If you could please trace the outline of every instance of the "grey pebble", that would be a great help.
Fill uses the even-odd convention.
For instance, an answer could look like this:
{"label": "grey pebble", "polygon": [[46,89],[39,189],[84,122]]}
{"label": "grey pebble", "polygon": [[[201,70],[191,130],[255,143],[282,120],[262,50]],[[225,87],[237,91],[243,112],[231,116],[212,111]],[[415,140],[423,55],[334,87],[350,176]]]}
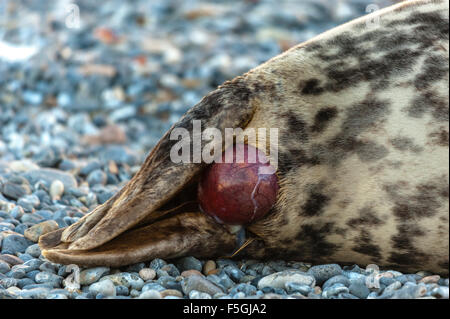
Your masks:
{"label": "grey pebble", "polygon": [[154,259],[150,262],[149,268],[156,270],[157,270],[168,264],[163,260],[158,258]]}
{"label": "grey pebble", "polygon": [[203,292],[195,290],[191,290],[188,294],[189,295],[189,299],[212,299],[211,295],[205,292]]}
{"label": "grey pebble", "polygon": [[106,296],[115,296],[116,294],[116,290],[113,282],[109,279],[106,279],[99,282],[91,284],[89,287],[89,292],[94,294],[96,295],[100,293]]}
{"label": "grey pebble", "polygon": [[370,293],[370,291],[365,284],[361,283],[353,283],[348,287],[349,289],[350,294],[351,294],[361,299],[366,299],[367,297]]}
{"label": "grey pebble", "polygon": [[24,253],[27,247],[35,243],[25,238],[24,236],[20,235],[16,235],[12,234],[14,235],[9,235],[4,238],[3,237],[2,248],[2,254],[11,254],[13,255],[19,253]]}
{"label": "grey pebble", "polygon": [[53,273],[45,272],[38,272],[40,273],[36,274],[35,279],[36,283],[41,284],[48,284],[55,288],[61,287],[62,282],[63,278]]}
{"label": "grey pebble", "polygon": [[34,288],[23,290],[20,292],[19,293],[20,296],[25,299],[45,299],[47,296],[50,290],[49,288],[40,287],[38,288]]}
{"label": "grey pebble", "polygon": [[38,244],[33,244],[35,245],[28,246],[26,250],[25,249],[25,253],[30,255],[35,258],[38,258],[40,256],[41,252],[40,248]]}
{"label": "grey pebble", "polygon": [[143,286],[141,290],[143,292],[148,290],[152,290],[161,291],[166,290],[166,288],[157,283],[155,283],[151,282],[153,283],[148,283]]}
{"label": "grey pebble", "polygon": [[351,283],[350,282],[350,281],[346,276],[342,275],[338,275],[330,278],[322,285],[322,289],[325,289],[331,286],[336,283],[340,283],[347,287],[349,287]]}
{"label": "grey pebble", "polygon": [[349,293],[349,288],[340,283],[336,283],[326,289],[322,292],[322,296],[325,298],[330,298],[330,297],[338,295],[342,293]]}
{"label": "grey pebble", "polygon": [[138,298],[141,299],[162,299],[161,293],[159,291],[150,289],[148,290],[143,290],[141,294],[140,294]]}
{"label": "grey pebble", "polygon": [[184,257],[178,260],[177,263],[178,268],[182,271],[194,269],[201,272],[202,270],[202,265],[201,261],[191,256],[187,256],[189,257]]}
{"label": "grey pebble", "polygon": [[187,295],[193,290],[197,290],[196,291],[208,293],[209,295],[213,295],[220,292],[223,292],[222,289],[210,281],[201,276],[197,275],[193,275],[186,278],[182,284],[182,288],[183,292]]}
{"label": "grey pebble", "polygon": [[286,283],[290,282],[294,282],[300,284],[307,285],[313,287],[316,282],[314,277],[307,273],[297,270],[284,270],[286,271],[279,272],[263,277],[258,283],[258,288],[261,289],[265,287],[279,288],[284,289]]}
{"label": "grey pebble", "polygon": [[4,274],[8,272],[10,269],[10,265],[5,262],[1,260],[0,261],[0,273]]}
{"label": "grey pebble", "polygon": [[319,265],[311,267],[307,272],[307,274],[311,275],[315,278],[316,282],[318,285],[322,285],[324,282],[332,277],[343,274],[342,273],[342,268],[337,264],[326,264],[322,265]]}
{"label": "grey pebble", "polygon": [[97,281],[105,274],[109,272],[109,267],[94,267],[96,268],[92,268],[86,269],[80,272],[80,284],[83,285],[89,285]]}

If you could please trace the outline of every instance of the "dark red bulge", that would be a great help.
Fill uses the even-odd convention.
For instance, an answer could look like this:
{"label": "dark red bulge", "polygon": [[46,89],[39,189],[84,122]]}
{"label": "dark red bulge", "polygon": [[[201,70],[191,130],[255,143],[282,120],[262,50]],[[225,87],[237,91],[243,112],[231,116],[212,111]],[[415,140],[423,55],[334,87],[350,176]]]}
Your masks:
{"label": "dark red bulge", "polygon": [[[277,177],[267,158],[263,152],[252,146],[245,144],[238,144],[233,146],[233,151],[232,162],[228,163],[225,162],[225,154],[229,149],[222,154],[222,163],[214,163],[204,170],[200,180],[198,190],[198,198],[201,210],[205,213],[213,217],[220,223],[234,225],[244,225],[249,224],[261,218],[268,213],[275,203],[279,187]],[[273,171],[269,174],[260,174],[260,168],[266,167],[266,171],[262,172]]]}

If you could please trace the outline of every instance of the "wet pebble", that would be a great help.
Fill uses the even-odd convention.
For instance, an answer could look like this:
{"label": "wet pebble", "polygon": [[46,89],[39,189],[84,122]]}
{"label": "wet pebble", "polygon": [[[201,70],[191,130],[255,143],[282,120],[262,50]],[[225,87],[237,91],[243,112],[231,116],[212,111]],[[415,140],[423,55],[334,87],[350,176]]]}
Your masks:
{"label": "wet pebble", "polygon": [[96,295],[98,294],[102,294],[105,296],[115,296],[116,294],[116,289],[114,283],[110,279],[107,279],[94,283],[89,286],[89,292],[90,292]]}
{"label": "wet pebble", "polygon": [[278,288],[284,289],[286,283],[291,282],[310,286],[314,286],[316,281],[314,277],[308,274],[301,271],[295,270],[286,270],[281,272],[275,273],[262,278],[258,283],[258,288],[261,289],[265,287]]}
{"label": "wet pebble", "polygon": [[94,267],[96,268],[92,268],[86,269],[80,272],[80,278],[79,276],[80,284],[83,285],[89,285],[99,280],[104,274],[108,273],[110,269],[107,267]]}
{"label": "wet pebble", "polygon": [[307,273],[315,278],[317,284],[322,285],[324,282],[332,277],[343,274],[342,273],[342,268],[337,264],[327,264],[323,265],[320,265],[314,266],[309,269]]}

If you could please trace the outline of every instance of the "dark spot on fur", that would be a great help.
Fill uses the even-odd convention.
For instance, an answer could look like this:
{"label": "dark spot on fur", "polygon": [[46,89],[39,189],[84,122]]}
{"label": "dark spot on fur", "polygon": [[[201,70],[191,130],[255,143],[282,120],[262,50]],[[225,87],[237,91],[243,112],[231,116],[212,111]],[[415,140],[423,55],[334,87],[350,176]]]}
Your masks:
{"label": "dark spot on fur", "polygon": [[299,87],[301,91],[302,94],[309,95],[317,95],[321,94],[324,90],[320,85],[319,80],[314,78],[306,81],[307,82],[302,81],[300,82]]}
{"label": "dark spot on fur", "polygon": [[411,139],[412,138],[399,136],[389,140],[395,149],[397,149],[401,151],[406,151],[408,150],[415,153],[423,151],[423,148],[415,144],[413,140]]}
{"label": "dark spot on fur", "polygon": [[325,129],[332,119],[336,116],[338,112],[336,107],[329,107],[321,109],[317,112],[314,119],[314,123],[311,129],[312,132],[321,132]]}
{"label": "dark spot on fur", "polygon": [[375,259],[380,259],[381,257],[380,247],[374,244],[370,233],[366,231],[361,231],[359,236],[357,238],[357,245],[352,248],[353,251],[369,256],[373,257]]}
{"label": "dark spot on fur", "polygon": [[429,113],[438,121],[444,122],[449,120],[449,108],[448,99],[443,98],[436,92],[429,91],[425,91],[413,100],[410,106],[406,108],[409,116],[415,118],[421,118],[425,113]]}
{"label": "dark spot on fur", "polygon": [[431,137],[432,141],[433,144],[438,145],[444,147],[448,147],[449,145],[449,132],[443,128],[438,132],[436,132],[429,134],[429,137]]}
{"label": "dark spot on fur", "polygon": [[413,244],[413,239],[420,237],[425,235],[424,231],[419,228],[416,224],[408,223],[406,224],[401,224],[397,226],[398,233],[391,238],[392,244],[396,251],[390,254],[388,261],[395,264],[404,265],[413,264],[418,266],[426,262],[429,258],[429,256],[423,252],[417,249]]}
{"label": "dark spot on fur", "polygon": [[405,25],[410,27],[414,24],[419,24],[420,30],[416,27],[415,31],[420,31],[422,35],[426,35],[426,37],[422,37],[421,41],[426,41],[432,38],[444,39],[448,39],[449,21],[445,17],[440,11],[434,11],[432,12],[419,12],[409,15],[404,19],[391,21],[387,24],[387,28],[396,27],[400,25]]}
{"label": "dark spot on fur", "polygon": [[328,242],[326,239],[333,231],[334,223],[326,223],[321,225],[313,224],[315,225],[306,224],[302,225],[295,239],[301,242],[300,246],[301,248],[299,253],[306,260],[311,260],[312,262],[319,261],[325,259],[333,253],[338,247],[336,244]]}
{"label": "dark spot on fur", "polygon": [[310,217],[314,216],[318,216],[322,214],[324,207],[330,202],[330,198],[321,192],[321,189],[323,189],[323,182],[313,186],[310,192],[307,200],[301,208],[301,215]]}
{"label": "dark spot on fur", "polygon": [[297,140],[301,142],[305,142],[308,140],[307,125],[300,117],[300,116],[296,114],[293,111],[289,111],[282,115],[282,117],[287,119],[287,131],[289,135],[293,137],[295,136],[296,140]]}
{"label": "dark spot on fur", "polygon": [[448,64],[448,60],[442,56],[433,55],[425,59],[422,72],[418,74],[415,78],[414,83],[415,87],[419,90],[426,89],[432,84],[437,81],[441,80],[445,78],[449,71]]}
{"label": "dark spot on fur", "polygon": [[378,226],[384,224],[384,221],[380,219],[376,216],[376,212],[370,207],[365,207],[359,210],[359,217],[350,219],[347,221],[347,225],[353,228],[363,227],[370,226]]}
{"label": "dark spot on fur", "polygon": [[278,159],[278,173],[282,176],[284,176],[292,170],[300,167],[304,165],[316,165],[320,164],[317,158],[311,157],[308,156],[305,151],[299,148],[292,148],[282,152],[279,150]]}
{"label": "dark spot on fur", "polygon": [[448,188],[448,182],[447,178],[443,177],[440,179],[436,179],[428,183],[423,183],[416,186],[415,191],[412,195],[404,195],[405,191],[404,187],[400,184],[385,185],[384,189],[395,204],[392,211],[397,220],[403,222],[408,222],[424,218],[435,216],[438,212],[438,209],[442,206],[438,199]]}
{"label": "dark spot on fur", "polygon": [[389,111],[387,101],[380,100],[373,98],[369,98],[360,102],[346,110],[345,118],[341,126],[340,132],[325,145],[317,144],[311,146],[311,157],[315,158],[318,162],[325,162],[335,166],[342,160],[351,155],[356,153],[362,161],[375,161],[384,157],[388,154],[388,150],[384,146],[379,145],[372,141],[364,141],[357,138],[361,133],[379,123]]}

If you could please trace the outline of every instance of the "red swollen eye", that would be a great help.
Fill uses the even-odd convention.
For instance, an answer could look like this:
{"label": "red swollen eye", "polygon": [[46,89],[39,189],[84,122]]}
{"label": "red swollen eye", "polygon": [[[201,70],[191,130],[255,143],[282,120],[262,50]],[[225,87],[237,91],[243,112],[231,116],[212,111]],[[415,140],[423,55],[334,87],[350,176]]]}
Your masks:
{"label": "red swollen eye", "polygon": [[205,213],[213,217],[220,223],[234,225],[245,225],[255,221],[261,218],[268,213],[275,203],[279,186],[277,177],[273,169],[271,174],[260,174],[260,169],[269,166],[266,155],[255,147],[245,144],[238,144],[233,146],[233,161],[230,163],[225,163],[225,155],[229,149],[222,154],[222,163],[214,163],[205,170],[202,175],[199,183],[198,192],[198,198],[201,210]]}

